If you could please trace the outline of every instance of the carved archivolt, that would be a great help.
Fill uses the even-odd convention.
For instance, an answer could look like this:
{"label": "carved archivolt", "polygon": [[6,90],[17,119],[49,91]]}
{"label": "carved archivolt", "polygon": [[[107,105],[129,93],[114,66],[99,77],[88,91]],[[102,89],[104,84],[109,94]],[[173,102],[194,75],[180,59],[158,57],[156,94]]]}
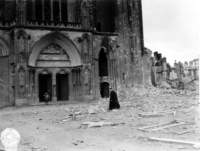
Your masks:
{"label": "carved archivolt", "polygon": [[[78,50],[74,43],[67,37],[59,33],[52,33],[45,36],[40,40],[34,44],[33,49],[32,47],[32,52],[29,58],[29,66],[36,67],[61,67],[75,67],[80,66],[82,65],[81,60],[81,58]],[[40,61],[39,63],[37,62]]]}

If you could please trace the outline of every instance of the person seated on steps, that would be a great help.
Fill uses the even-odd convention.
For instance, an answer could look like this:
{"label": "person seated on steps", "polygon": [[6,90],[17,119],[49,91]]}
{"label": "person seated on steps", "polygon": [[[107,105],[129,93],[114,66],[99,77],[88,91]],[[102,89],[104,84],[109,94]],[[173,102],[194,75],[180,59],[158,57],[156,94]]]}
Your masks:
{"label": "person seated on steps", "polygon": [[47,105],[48,105],[48,103],[50,100],[50,96],[48,92],[45,92],[43,96],[44,96],[44,100]]}

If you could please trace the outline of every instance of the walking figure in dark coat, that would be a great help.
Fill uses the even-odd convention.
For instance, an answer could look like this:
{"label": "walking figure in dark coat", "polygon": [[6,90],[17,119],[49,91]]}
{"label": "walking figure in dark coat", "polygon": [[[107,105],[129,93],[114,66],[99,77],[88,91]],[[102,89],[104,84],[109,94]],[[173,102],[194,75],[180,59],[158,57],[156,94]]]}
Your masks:
{"label": "walking figure in dark coat", "polygon": [[118,101],[117,93],[115,91],[111,91],[110,94],[110,99],[109,106],[109,110],[118,109],[120,108],[120,105]]}
{"label": "walking figure in dark coat", "polygon": [[50,96],[48,92],[45,92],[43,96],[44,96],[44,100],[47,105],[50,100]]}

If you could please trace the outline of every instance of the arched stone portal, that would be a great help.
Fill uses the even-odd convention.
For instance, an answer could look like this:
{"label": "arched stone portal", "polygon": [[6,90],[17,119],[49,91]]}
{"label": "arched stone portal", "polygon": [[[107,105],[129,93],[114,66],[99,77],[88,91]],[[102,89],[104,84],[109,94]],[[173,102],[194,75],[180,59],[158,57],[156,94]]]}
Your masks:
{"label": "arched stone portal", "polygon": [[[58,101],[66,101],[70,99],[70,97],[74,97],[73,87],[81,87],[77,83],[73,84],[72,79],[72,73],[73,69],[81,69],[82,64],[78,49],[71,40],[67,37],[59,33],[52,33],[45,36],[35,43],[32,49],[28,64],[32,68],[36,71],[36,78],[34,82],[37,86],[35,88],[36,96],[38,96],[41,103],[43,95],[46,91],[50,93],[51,101],[55,102]],[[41,71],[47,71],[53,74],[41,74]],[[75,77],[80,77],[81,72],[77,72]]]}

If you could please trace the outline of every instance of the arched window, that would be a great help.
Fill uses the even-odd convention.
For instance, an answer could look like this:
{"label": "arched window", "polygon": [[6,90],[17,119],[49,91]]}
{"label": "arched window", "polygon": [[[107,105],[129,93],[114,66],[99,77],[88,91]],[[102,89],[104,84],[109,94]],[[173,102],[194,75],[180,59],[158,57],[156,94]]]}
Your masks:
{"label": "arched window", "polygon": [[61,0],[61,18],[64,23],[66,23],[68,20],[68,10],[67,7],[68,9],[68,4],[66,0]]}
{"label": "arched window", "polygon": [[36,13],[35,11],[36,15],[36,19],[40,24],[42,20],[42,0],[35,0],[35,7]]}
{"label": "arched window", "polygon": [[58,0],[54,0],[53,3],[53,19],[56,24],[59,22],[59,14],[60,16],[59,11],[59,1]]}
{"label": "arched window", "polygon": [[0,0],[0,21],[3,21],[4,19],[4,10],[5,0]]}
{"label": "arched window", "polygon": [[27,21],[32,21],[33,19],[33,9],[32,11],[33,6],[33,2],[34,1],[31,0],[27,1],[26,6],[26,15]]}
{"label": "arched window", "polygon": [[[65,23],[69,22],[74,23],[80,23],[81,16],[80,11],[81,4],[81,0],[27,0],[26,3],[26,9],[27,15],[26,17],[28,21],[34,20],[33,19],[33,18],[37,20],[37,22],[41,23],[42,22],[49,23],[52,21],[56,24],[60,22]],[[2,3],[3,5],[3,2],[4,1],[0,0],[0,4]],[[1,6],[0,5],[0,10],[1,10]]]}
{"label": "arched window", "polygon": [[[102,32],[114,32],[115,30],[115,19],[116,13],[115,15],[116,4],[116,0],[97,0],[96,3],[95,8],[96,6],[95,14],[96,18],[95,16],[95,24],[97,31]],[[103,7],[103,11],[102,9]]]}
{"label": "arched window", "polygon": [[45,18],[45,22],[50,22],[51,18],[51,1],[49,0],[44,0],[44,12]]}

